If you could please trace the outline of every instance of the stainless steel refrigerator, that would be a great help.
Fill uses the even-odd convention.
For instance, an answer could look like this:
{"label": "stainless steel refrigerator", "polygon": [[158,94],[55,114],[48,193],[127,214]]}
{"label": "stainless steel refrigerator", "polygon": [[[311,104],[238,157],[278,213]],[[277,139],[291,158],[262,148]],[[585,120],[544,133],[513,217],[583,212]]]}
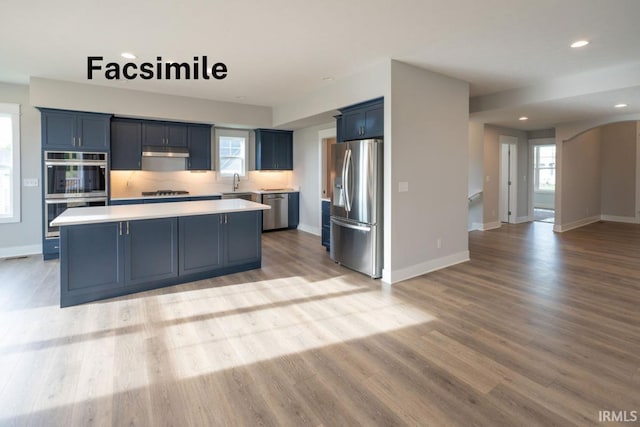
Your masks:
{"label": "stainless steel refrigerator", "polygon": [[333,194],[331,206],[331,234],[330,255],[331,259],[345,266],[376,278],[382,276],[383,255],[383,139],[368,139],[335,144],[331,147],[334,170]]}

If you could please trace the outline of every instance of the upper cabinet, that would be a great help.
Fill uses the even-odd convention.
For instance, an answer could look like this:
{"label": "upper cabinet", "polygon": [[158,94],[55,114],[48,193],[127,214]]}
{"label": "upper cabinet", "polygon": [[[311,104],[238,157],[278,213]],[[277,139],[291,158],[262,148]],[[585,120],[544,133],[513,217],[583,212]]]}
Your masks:
{"label": "upper cabinet", "polygon": [[188,132],[186,124],[149,121],[142,121],[142,145],[163,145],[185,147],[187,146],[187,136]]}
{"label": "upper cabinet", "polygon": [[41,109],[42,141],[42,149],[57,149],[77,151],[108,151],[110,146],[110,119],[111,115],[105,114],[45,109]]}
{"label": "upper cabinet", "polygon": [[293,170],[293,132],[280,130],[259,129],[255,130],[256,143],[256,159],[255,170]]}
{"label": "upper cabinet", "polygon": [[147,145],[162,145],[188,147],[189,155],[186,165],[188,170],[211,170],[211,125],[161,122],[122,118],[114,118],[111,123],[111,170],[140,170],[142,165],[142,146]]}
{"label": "upper cabinet", "polygon": [[140,120],[135,120],[114,118],[111,123],[111,170],[138,170],[141,168],[142,138],[142,124]]}
{"label": "upper cabinet", "polygon": [[188,125],[188,147],[190,156],[188,160],[188,170],[211,170],[211,126],[207,125],[198,126],[194,125]]}
{"label": "upper cabinet", "polygon": [[339,142],[345,141],[374,138],[382,138],[384,133],[384,108],[383,99],[379,98],[371,101],[344,108],[340,110],[342,115],[337,118],[337,126],[341,129],[337,129],[338,139]]}

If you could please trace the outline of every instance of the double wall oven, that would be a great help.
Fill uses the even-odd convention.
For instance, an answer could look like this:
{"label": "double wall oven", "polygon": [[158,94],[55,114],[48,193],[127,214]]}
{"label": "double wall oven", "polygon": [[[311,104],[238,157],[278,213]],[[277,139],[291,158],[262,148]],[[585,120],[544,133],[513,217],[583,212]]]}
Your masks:
{"label": "double wall oven", "polygon": [[79,152],[57,151],[44,151],[44,171],[45,207],[44,211],[45,233],[46,238],[55,238],[59,236],[59,229],[50,225],[51,221],[67,209],[72,207],[101,206],[107,205],[108,189],[108,158],[106,152]]}

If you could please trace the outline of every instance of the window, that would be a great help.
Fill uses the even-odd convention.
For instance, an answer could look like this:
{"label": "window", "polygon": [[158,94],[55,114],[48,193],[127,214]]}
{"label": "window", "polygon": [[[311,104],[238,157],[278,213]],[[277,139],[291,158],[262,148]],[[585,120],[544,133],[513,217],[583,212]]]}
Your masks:
{"label": "window", "polygon": [[556,155],[556,145],[536,145],[534,148],[534,169],[535,191],[546,191],[551,192],[555,191],[555,177]]}
{"label": "window", "polygon": [[232,176],[236,173],[243,177],[247,174],[248,143],[249,137],[249,132],[241,130],[221,129],[216,129],[216,133],[218,160],[218,175],[223,178]]}
{"label": "window", "polygon": [[19,105],[0,103],[0,223],[16,222],[20,222],[20,164]]}

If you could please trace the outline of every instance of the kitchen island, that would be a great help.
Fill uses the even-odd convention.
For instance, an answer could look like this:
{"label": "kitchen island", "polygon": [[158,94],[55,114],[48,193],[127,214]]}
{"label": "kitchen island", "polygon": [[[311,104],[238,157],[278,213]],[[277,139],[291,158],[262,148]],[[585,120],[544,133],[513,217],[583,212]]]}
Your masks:
{"label": "kitchen island", "polygon": [[218,200],[74,208],[67,209],[51,223],[60,227],[60,303],[62,307],[243,271],[261,267],[262,212],[269,206],[241,199]]}

